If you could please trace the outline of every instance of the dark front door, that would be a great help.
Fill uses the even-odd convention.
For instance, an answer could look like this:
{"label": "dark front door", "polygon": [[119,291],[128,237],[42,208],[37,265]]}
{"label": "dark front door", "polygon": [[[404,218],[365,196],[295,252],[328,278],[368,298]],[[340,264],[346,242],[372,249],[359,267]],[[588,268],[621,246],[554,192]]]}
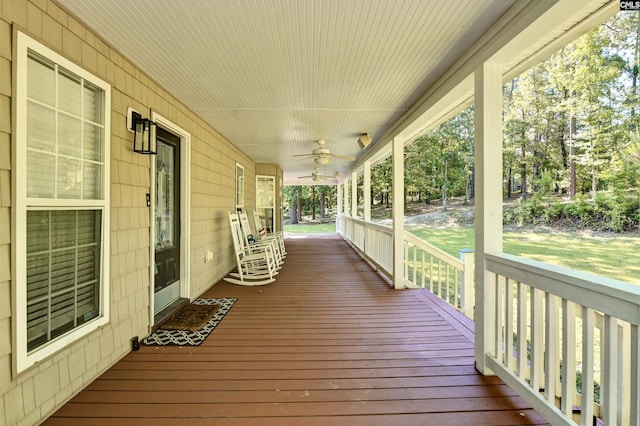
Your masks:
{"label": "dark front door", "polygon": [[155,256],[156,270],[154,292],[154,312],[155,314],[180,297],[180,176],[179,137],[161,128],[158,128],[157,137],[157,149],[155,175]]}

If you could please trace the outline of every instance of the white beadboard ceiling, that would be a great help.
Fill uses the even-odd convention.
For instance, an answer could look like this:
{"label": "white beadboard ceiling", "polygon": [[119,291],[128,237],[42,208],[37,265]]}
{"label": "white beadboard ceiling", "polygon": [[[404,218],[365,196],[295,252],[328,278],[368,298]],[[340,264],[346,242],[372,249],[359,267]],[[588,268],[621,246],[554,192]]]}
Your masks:
{"label": "white beadboard ceiling", "polygon": [[[358,134],[370,133],[375,142],[462,53],[467,50],[516,0],[473,0],[453,2],[438,0],[56,0],[63,6],[240,149],[256,163],[278,163],[284,170],[286,184],[309,182],[297,178],[313,172],[313,159],[292,158],[292,154],[308,153],[317,146],[314,140],[323,139],[332,153],[355,157],[362,153],[357,143]],[[348,170],[349,161],[334,159],[328,166],[321,166],[320,172],[327,175]]]}

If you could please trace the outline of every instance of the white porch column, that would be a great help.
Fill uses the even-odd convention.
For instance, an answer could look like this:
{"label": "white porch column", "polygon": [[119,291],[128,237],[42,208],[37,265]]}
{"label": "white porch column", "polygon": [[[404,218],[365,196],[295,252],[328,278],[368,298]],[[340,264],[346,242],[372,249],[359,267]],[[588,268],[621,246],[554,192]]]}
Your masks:
{"label": "white porch column", "polygon": [[404,179],[404,143],[396,137],[392,142],[392,177],[393,199],[392,209],[393,225],[393,278],[394,288],[399,289],[404,288],[404,267],[403,263],[404,257]]}
{"label": "white porch column", "polygon": [[349,205],[350,207],[350,201],[348,198],[348,189],[350,185],[350,183],[349,179],[345,179],[343,186],[344,195],[343,198],[343,211],[345,215],[350,215],[350,210]]}
{"label": "white porch column", "polygon": [[476,368],[483,374],[493,374],[485,365],[484,353],[492,353],[496,336],[495,325],[495,287],[494,276],[485,269],[485,253],[501,253],[503,248],[502,224],[502,75],[500,66],[494,63],[483,63],[475,70],[475,161],[476,165],[475,232],[475,245],[476,261],[475,265],[476,285],[475,355]]}
{"label": "white porch column", "polygon": [[357,209],[357,186],[358,180],[356,171],[352,171],[351,182],[351,216],[355,218],[357,215],[358,210]]}
{"label": "white porch column", "polygon": [[344,235],[344,231],[342,228],[341,223],[343,223],[341,217],[343,213],[342,198],[342,185],[339,183],[337,183],[336,190],[336,230],[340,235]]}
{"label": "white porch column", "polygon": [[364,171],[364,184],[363,188],[364,194],[364,222],[371,222],[371,160],[366,160],[363,165]]}

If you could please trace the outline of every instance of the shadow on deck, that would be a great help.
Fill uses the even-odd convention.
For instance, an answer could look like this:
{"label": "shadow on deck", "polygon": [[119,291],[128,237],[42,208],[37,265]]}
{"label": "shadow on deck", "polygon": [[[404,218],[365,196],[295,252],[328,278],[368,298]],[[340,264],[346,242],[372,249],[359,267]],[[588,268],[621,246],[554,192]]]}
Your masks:
{"label": "shadow on deck", "polygon": [[423,290],[394,290],[338,236],[331,238],[300,238],[287,240],[288,257],[275,283],[262,287],[242,287],[220,282],[205,293],[203,297],[233,297],[239,300],[204,344],[196,347],[142,346],[140,351],[129,354],[52,416],[45,425],[199,425],[203,424],[262,425],[393,425],[456,425],[545,424],[544,419],[496,377],[482,377],[474,368],[474,348],[468,320]]}

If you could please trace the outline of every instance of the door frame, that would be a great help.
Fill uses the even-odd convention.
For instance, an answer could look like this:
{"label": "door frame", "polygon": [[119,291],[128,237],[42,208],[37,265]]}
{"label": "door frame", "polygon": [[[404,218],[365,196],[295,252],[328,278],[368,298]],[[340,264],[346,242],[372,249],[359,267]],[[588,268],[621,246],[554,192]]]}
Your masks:
{"label": "door frame", "polygon": [[[179,137],[180,163],[180,260],[180,288],[179,293],[180,297],[191,300],[190,293],[190,207],[190,174],[191,170],[190,149],[191,134],[155,111],[151,110],[151,118],[156,124]],[[155,276],[153,265],[155,257],[155,189],[155,176],[156,170],[155,161],[151,161],[150,170],[150,206],[149,210],[150,236],[149,301],[149,331],[154,326],[154,298]]]}

